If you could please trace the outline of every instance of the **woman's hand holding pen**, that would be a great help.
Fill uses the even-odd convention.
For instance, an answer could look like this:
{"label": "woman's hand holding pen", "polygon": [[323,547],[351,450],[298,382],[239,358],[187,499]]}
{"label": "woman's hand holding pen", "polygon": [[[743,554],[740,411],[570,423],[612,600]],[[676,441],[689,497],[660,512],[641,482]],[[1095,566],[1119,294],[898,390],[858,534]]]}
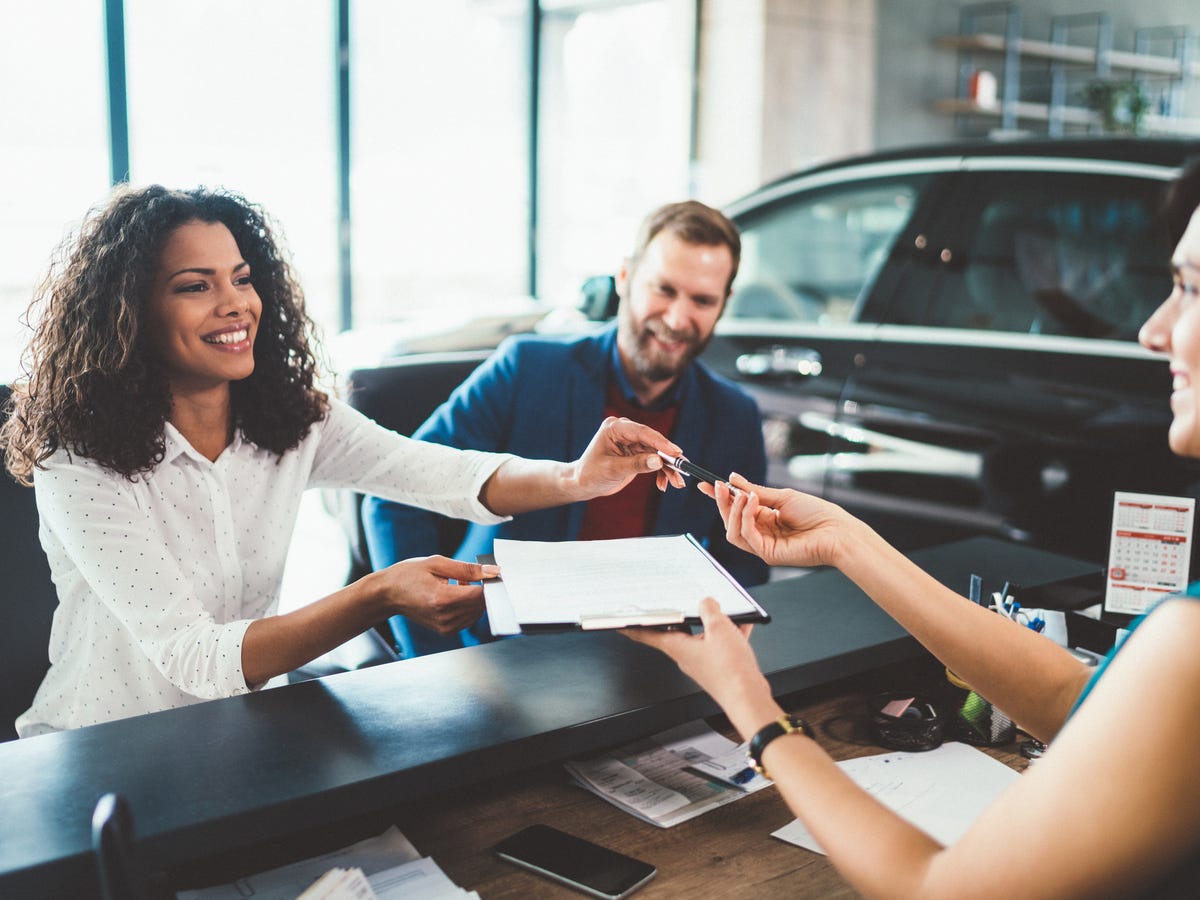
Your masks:
{"label": "woman's hand holding pen", "polygon": [[574,477],[579,487],[582,499],[613,494],[625,487],[637,475],[655,471],[658,490],[665,490],[668,484],[678,487],[684,487],[683,475],[664,466],[658,450],[678,457],[682,450],[653,429],[625,418],[608,417],[604,421],[583,454],[574,465]]}
{"label": "woman's hand holding pen", "polygon": [[[700,489],[714,498],[726,526],[727,538],[733,545],[757,555],[771,565],[807,566],[836,565],[848,529],[856,520],[839,507],[821,499],[789,489],[774,489],[753,484],[738,474],[732,474],[729,483],[719,482],[715,485],[700,484]],[[730,491],[730,483],[738,490]]]}
{"label": "woman's hand holding pen", "polygon": [[626,629],[622,633],[634,640],[659,649],[673,659],[683,671],[719,703],[740,733],[747,738],[765,724],[781,715],[782,711],[772,698],[769,684],[761,673],[748,639],[752,625],[737,625],[723,613],[715,600],[706,597],[699,606],[703,632],[695,636],[682,631],[664,631],[651,628]]}

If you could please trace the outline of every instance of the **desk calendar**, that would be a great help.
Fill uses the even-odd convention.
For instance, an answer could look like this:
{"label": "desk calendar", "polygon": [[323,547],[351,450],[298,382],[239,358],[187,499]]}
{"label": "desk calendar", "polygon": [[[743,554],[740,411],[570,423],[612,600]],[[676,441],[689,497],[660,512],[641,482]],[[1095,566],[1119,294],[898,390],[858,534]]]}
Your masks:
{"label": "desk calendar", "polygon": [[1188,583],[1195,499],[1119,492],[1115,496],[1104,612],[1134,615],[1143,613],[1166,595],[1184,590]]}

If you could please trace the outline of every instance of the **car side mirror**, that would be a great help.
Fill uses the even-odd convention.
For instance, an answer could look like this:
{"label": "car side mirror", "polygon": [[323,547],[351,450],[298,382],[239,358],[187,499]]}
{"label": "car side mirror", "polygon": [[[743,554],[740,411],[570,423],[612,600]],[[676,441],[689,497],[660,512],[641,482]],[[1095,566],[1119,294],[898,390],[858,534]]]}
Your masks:
{"label": "car side mirror", "polygon": [[604,321],[612,318],[616,315],[619,299],[616,289],[614,276],[609,275],[591,276],[585,280],[580,290],[579,308],[589,321]]}

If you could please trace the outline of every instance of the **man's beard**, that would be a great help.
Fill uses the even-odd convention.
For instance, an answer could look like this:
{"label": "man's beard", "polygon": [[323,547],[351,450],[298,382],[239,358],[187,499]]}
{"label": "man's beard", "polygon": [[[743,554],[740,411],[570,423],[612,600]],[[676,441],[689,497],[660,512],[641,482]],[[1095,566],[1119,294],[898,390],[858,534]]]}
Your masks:
{"label": "man's beard", "polygon": [[[649,320],[639,328],[633,320],[631,311],[624,310],[621,317],[620,330],[628,339],[624,343],[629,349],[629,360],[638,374],[649,382],[655,383],[673,380],[682,374],[686,369],[703,351],[711,338],[711,334],[705,340],[700,340],[694,330],[691,334],[672,331],[659,320]],[[670,343],[686,343],[686,348],[681,355],[664,358],[650,350],[656,337]]]}

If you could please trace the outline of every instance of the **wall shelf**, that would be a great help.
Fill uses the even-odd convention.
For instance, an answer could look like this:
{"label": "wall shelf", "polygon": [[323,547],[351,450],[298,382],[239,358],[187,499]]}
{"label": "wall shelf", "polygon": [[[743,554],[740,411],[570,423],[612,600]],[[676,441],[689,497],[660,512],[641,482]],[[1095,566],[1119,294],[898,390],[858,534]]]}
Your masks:
{"label": "wall shelf", "polygon": [[[1177,58],[1114,50],[1108,50],[1107,55],[1108,65],[1113,69],[1134,73],[1160,75],[1169,77],[1200,76],[1200,61],[1185,63]],[[1076,64],[1094,69],[1102,61],[1096,48],[1021,38],[1016,43],[1016,51],[1021,57]],[[962,51],[976,51],[1003,54],[1008,48],[1005,35],[981,33],[965,35],[948,35],[936,39],[935,43],[941,48]]]}
{"label": "wall shelf", "polygon": [[[958,53],[958,73],[956,97],[934,100],[934,110],[957,117],[961,129],[977,133],[980,126],[969,123],[997,118],[1002,132],[1015,133],[1027,127],[1021,123],[1045,123],[1045,131],[1055,137],[1071,132],[1104,133],[1105,119],[1095,110],[1068,101],[1096,81],[1135,84],[1151,107],[1140,118],[1139,133],[1200,136],[1200,120],[1182,117],[1184,93],[1190,82],[1200,74],[1200,61],[1193,29],[1187,26],[1140,28],[1134,33],[1134,52],[1113,49],[1113,28],[1108,13],[1094,12],[1052,17],[1050,40],[1029,39],[1021,33],[1021,9],[1015,2],[979,2],[961,7],[959,33],[935,39],[936,46]],[[989,91],[977,90],[980,75],[999,68],[1000,76]],[[1149,52],[1169,41],[1173,55],[1160,55]],[[1082,29],[1091,40],[1084,43],[1076,39]],[[977,62],[978,56],[995,60],[985,65]],[[981,19],[994,26],[989,29],[980,28]]]}

